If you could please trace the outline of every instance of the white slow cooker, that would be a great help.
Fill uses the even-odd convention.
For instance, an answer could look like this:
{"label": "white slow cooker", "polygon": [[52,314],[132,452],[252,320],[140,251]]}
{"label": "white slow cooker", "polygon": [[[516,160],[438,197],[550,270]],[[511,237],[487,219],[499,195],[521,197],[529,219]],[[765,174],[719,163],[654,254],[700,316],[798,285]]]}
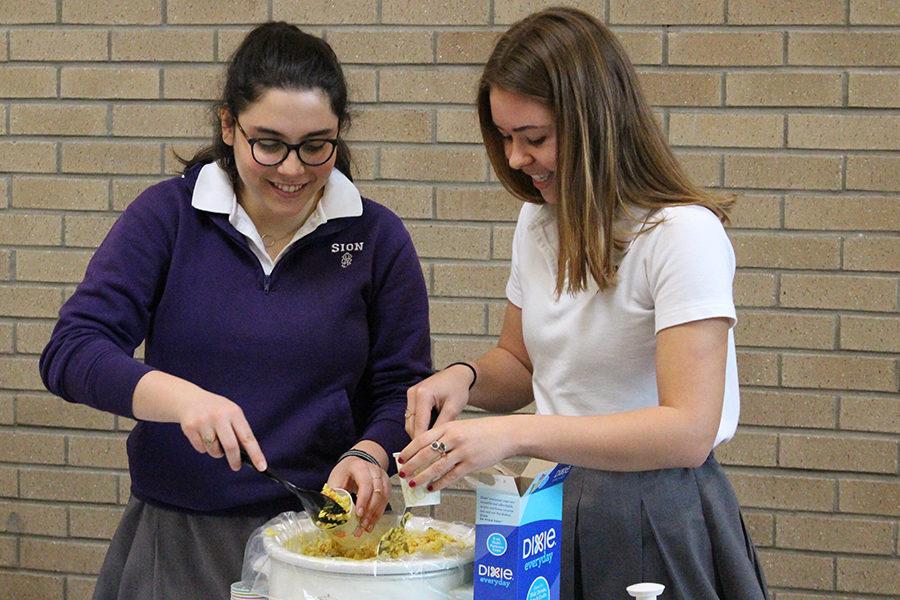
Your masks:
{"label": "white slow cooker", "polygon": [[[406,557],[386,560],[356,560],[336,558],[311,557],[285,549],[281,542],[297,534],[313,531],[314,527],[305,516],[290,523],[274,525],[275,533],[264,538],[264,549],[269,558],[268,593],[269,600],[376,600],[402,598],[414,598],[418,600],[444,600],[455,597],[453,590],[472,581],[473,552],[451,556]],[[409,531],[423,531],[429,526],[462,539],[472,546],[474,540],[474,529],[469,526],[413,516],[407,525]]]}

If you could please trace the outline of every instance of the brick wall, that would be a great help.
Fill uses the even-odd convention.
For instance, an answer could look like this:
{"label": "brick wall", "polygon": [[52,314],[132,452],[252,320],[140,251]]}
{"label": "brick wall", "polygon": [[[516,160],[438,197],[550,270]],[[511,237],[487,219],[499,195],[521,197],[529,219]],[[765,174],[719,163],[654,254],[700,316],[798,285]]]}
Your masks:
{"label": "brick wall", "polygon": [[[327,38],[347,66],[356,116],[352,138],[361,188],[403,216],[420,252],[432,299],[433,348],[437,366],[487,349],[498,333],[517,204],[498,188],[481,147],[472,103],[473,85],[498,31],[546,2],[538,0],[303,0],[109,0],[0,0],[0,600],[77,600],[86,599],[129,490],[123,444],[131,422],[60,401],[42,389],[36,363],[61,304],[80,279],[87,261],[118,213],[146,186],[174,172],[173,150],[188,152],[208,138],[206,102],[215,96],[223,62],[251,24],[271,18],[293,21]],[[737,191],[741,197],[730,233],[736,249],[739,363],[743,394],[742,425],[736,438],[718,452],[740,496],[777,600],[888,598],[900,591],[898,451],[898,277],[900,269],[900,118],[900,1],[887,0],[597,0],[573,2],[610,22],[637,64],[647,93],[682,162],[701,185]],[[472,496],[463,488],[449,494],[438,515],[472,520]]]}

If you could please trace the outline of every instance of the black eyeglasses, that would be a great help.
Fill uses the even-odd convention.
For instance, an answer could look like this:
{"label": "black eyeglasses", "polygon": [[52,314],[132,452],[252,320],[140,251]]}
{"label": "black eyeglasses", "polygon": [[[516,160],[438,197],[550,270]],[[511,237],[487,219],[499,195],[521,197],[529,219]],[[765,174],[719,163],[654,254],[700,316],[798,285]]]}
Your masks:
{"label": "black eyeglasses", "polygon": [[313,138],[304,140],[298,144],[289,144],[281,140],[272,138],[250,138],[244,130],[236,117],[235,122],[238,128],[247,140],[250,146],[252,157],[258,164],[269,167],[278,166],[287,159],[291,151],[296,151],[298,158],[306,166],[319,166],[329,161],[335,152],[339,139],[319,139]]}

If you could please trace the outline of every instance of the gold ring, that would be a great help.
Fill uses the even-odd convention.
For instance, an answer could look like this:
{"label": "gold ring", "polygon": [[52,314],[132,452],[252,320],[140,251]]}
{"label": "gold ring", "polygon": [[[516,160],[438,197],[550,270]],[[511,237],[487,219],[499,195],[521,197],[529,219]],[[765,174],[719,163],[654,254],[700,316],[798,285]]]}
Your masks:
{"label": "gold ring", "polygon": [[216,437],[214,436],[211,438],[206,438],[201,436],[201,438],[205,446],[209,447],[210,446],[214,443],[216,442]]}
{"label": "gold ring", "polygon": [[382,494],[383,492],[384,491],[380,488],[376,488],[378,489],[373,489],[373,494]]}
{"label": "gold ring", "polygon": [[410,411],[406,411],[405,414],[405,419],[407,419],[411,418],[415,416],[415,413]]}

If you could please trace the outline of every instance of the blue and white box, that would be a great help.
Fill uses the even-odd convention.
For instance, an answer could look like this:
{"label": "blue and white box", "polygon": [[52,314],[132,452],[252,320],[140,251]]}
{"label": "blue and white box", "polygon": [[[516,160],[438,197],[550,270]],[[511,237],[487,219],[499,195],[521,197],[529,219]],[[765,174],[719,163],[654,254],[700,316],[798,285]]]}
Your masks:
{"label": "blue and white box", "polygon": [[521,476],[495,475],[488,477],[489,482],[480,477],[477,489],[474,600],[558,600],[560,589],[560,562],[562,535],[562,510],[563,482],[572,466],[532,460]]}

